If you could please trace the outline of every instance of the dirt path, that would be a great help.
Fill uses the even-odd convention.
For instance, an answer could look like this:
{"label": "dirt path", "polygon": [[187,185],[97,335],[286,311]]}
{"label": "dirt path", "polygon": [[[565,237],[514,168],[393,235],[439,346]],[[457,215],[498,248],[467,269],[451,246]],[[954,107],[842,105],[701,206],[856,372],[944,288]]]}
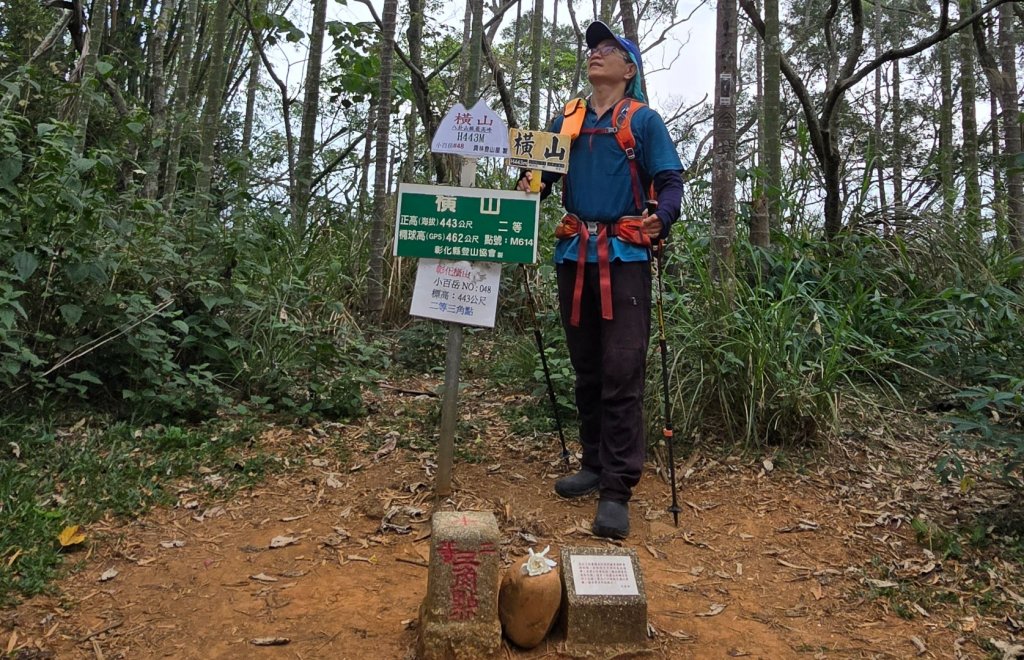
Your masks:
{"label": "dirt path", "polygon": [[[417,609],[425,591],[434,464],[432,452],[407,448],[432,400],[392,394],[378,405],[396,414],[371,418],[362,425],[267,431],[258,443],[299,464],[255,488],[224,499],[201,488],[202,480],[216,483],[218,475],[201,474],[182,486],[178,507],[155,510],[135,521],[92,526],[88,551],[80,554],[80,568],[56,585],[57,595],[37,598],[0,615],[0,646],[17,658],[408,658],[414,645]],[[1022,581],[1015,564],[990,557],[988,566],[1005,585],[973,585],[999,596],[986,611],[974,607],[965,567],[919,546],[908,522],[921,508],[941,506],[952,495],[938,488],[929,474],[896,466],[891,451],[912,462],[911,449],[846,439],[837,455],[799,468],[740,459],[695,457],[683,481],[684,514],[677,529],[666,512],[668,489],[651,465],[631,505],[633,533],[625,543],[639,552],[648,592],[652,636],[648,658],[827,658],[988,657],[979,644],[1014,633],[1014,587]],[[456,467],[457,491],[448,508],[493,510],[503,532],[502,554],[507,564],[533,547],[604,543],[588,535],[595,501],[567,502],[552,495],[552,481],[559,473],[550,439],[516,438],[496,411],[509,402],[478,391],[474,425],[481,433],[473,445],[481,463],[460,462]],[[508,657],[562,657],[557,636],[529,653],[508,647]],[[256,638],[287,638],[288,644],[266,647],[252,645]],[[276,536],[296,539],[282,548],[269,548]],[[119,572],[112,580],[99,579],[111,567]],[[348,447],[345,457],[330,448]]]}

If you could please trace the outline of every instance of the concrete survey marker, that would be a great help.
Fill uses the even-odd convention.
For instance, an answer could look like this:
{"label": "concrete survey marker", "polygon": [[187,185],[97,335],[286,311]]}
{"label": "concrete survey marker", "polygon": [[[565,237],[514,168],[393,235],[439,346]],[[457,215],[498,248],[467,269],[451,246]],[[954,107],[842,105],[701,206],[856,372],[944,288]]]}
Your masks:
{"label": "concrete survey marker", "polygon": [[455,660],[493,657],[501,650],[501,628],[498,612],[498,597],[501,574],[499,550],[499,529],[494,515],[489,512],[436,512],[432,518],[431,545],[426,598],[420,610],[419,657],[423,660]]}
{"label": "concrete survey marker", "polygon": [[643,646],[647,639],[647,601],[637,553],[628,548],[563,547],[561,553],[561,568],[564,593],[562,617],[566,636],[566,646],[570,651],[588,649],[598,646],[629,647]]}

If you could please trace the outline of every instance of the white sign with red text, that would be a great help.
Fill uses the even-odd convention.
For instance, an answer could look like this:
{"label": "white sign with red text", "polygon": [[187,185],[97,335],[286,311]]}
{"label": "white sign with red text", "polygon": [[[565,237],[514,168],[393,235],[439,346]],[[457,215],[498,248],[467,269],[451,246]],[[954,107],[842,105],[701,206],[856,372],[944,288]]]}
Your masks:
{"label": "white sign with red text", "polygon": [[474,261],[454,261],[423,258],[419,260],[410,311],[410,315],[475,326],[494,328],[501,272],[501,263]]}
{"label": "white sign with red text", "polygon": [[448,153],[472,158],[491,157],[507,157],[509,153],[508,130],[503,120],[480,99],[469,111],[460,103],[456,104],[441,121],[431,143],[431,151],[435,153]]}

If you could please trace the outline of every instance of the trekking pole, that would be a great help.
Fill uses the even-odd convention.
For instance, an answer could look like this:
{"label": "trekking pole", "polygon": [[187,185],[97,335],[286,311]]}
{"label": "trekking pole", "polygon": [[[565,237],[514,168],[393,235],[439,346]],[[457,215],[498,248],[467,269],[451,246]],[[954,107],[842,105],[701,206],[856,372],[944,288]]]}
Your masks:
{"label": "trekking pole", "polygon": [[663,304],[664,286],[664,261],[665,243],[662,239],[657,246],[658,284],[657,310],[659,329],[659,339],[661,358],[664,413],[664,419],[663,436],[668,446],[669,466],[672,500],[671,505],[667,510],[672,513],[677,528],[681,509],[678,504],[673,443],[673,427],[671,419],[667,349]]}
{"label": "trekking pole", "polygon": [[557,401],[552,382],[548,365],[535,304],[528,281],[528,273],[523,265],[523,280],[533,324],[535,341],[536,341],[547,386],[548,395],[550,400],[562,451],[561,457],[566,471],[570,470],[570,456],[563,433]]}

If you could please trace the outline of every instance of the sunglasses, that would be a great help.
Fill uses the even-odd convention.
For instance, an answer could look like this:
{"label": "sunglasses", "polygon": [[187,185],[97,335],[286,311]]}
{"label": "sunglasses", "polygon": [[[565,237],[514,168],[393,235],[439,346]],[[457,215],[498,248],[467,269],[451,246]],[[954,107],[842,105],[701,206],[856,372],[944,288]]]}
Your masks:
{"label": "sunglasses", "polygon": [[618,53],[627,62],[631,61],[628,54],[619,47],[612,45],[605,45],[587,49],[585,52],[586,59],[590,59],[595,55],[600,54],[603,58],[612,53]]}

